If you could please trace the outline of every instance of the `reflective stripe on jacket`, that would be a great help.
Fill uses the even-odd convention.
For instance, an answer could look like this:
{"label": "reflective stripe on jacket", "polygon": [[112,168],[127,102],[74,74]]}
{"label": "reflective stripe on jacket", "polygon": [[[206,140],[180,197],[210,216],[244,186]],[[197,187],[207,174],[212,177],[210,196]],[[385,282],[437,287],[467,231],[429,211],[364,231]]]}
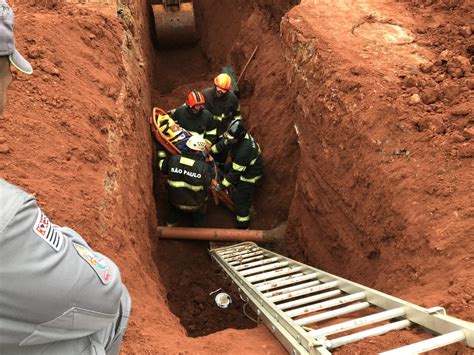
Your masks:
{"label": "reflective stripe on jacket", "polygon": [[169,188],[169,200],[175,206],[181,209],[186,209],[190,210],[197,209],[205,204],[207,200],[212,178],[211,167],[204,159],[201,153],[196,154],[191,152],[184,152],[180,155],[174,155],[164,160],[161,165],[161,170],[168,175],[167,181]]}

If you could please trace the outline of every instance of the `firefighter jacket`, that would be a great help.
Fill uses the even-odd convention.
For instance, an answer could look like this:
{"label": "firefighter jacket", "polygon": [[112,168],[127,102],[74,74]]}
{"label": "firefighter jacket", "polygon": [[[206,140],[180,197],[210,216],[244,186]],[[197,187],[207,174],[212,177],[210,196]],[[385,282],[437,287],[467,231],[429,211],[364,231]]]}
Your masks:
{"label": "firefighter jacket", "polygon": [[220,138],[227,128],[230,122],[234,119],[241,119],[239,100],[233,92],[229,91],[225,94],[219,97],[217,96],[215,87],[210,87],[202,91],[206,101],[205,104],[205,108],[213,114],[215,126],[217,130],[217,137]]}
{"label": "firefighter jacket", "polygon": [[160,167],[163,172],[168,175],[167,181],[169,186],[169,200],[171,204],[180,209],[186,211],[196,211],[206,204],[211,184],[212,177],[210,164],[206,163],[202,155],[191,152],[184,152],[180,155],[175,155],[160,161]]}
{"label": "firefighter jacket", "polygon": [[170,115],[179,125],[190,133],[194,135],[198,135],[207,140],[211,144],[215,143],[216,139],[216,128],[214,128],[213,115],[208,110],[204,109],[198,113],[194,114],[188,106],[184,105],[179,107],[175,110]]}
{"label": "firefighter jacket", "polygon": [[231,168],[222,181],[222,185],[226,187],[231,185],[236,186],[241,181],[255,184],[259,181],[263,174],[263,159],[259,145],[249,133],[246,133],[243,139],[234,144],[227,145],[224,139],[221,140],[211,148],[214,153],[219,153],[227,151],[229,152],[232,162]]}

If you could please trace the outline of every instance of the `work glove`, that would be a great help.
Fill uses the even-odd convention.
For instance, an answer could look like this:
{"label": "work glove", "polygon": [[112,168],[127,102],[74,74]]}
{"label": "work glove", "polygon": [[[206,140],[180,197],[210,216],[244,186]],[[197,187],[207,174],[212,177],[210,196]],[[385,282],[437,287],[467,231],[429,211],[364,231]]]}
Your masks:
{"label": "work glove", "polygon": [[220,192],[225,190],[225,188],[222,184],[218,183],[215,187],[215,189],[214,187],[215,192]]}

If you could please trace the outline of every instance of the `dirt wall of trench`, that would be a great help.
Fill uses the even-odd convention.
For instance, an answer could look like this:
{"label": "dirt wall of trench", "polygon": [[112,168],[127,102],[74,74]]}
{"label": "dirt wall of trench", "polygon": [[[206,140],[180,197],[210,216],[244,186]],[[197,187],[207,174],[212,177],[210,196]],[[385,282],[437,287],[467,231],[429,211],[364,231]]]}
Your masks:
{"label": "dirt wall of trench", "polygon": [[[462,2],[447,11],[444,6],[434,5],[421,12],[407,3],[382,6],[368,2],[369,8],[351,8],[352,15],[345,18],[347,25],[340,27],[339,16],[348,15],[341,1],[338,15],[329,15],[324,5],[314,7],[311,2],[304,2],[283,18],[281,30],[286,56],[292,68],[288,84],[298,93],[295,124],[300,132],[299,142],[300,158],[296,180],[296,191],[290,210],[288,236],[294,255],[323,269],[401,297],[427,307],[438,305],[446,307],[449,313],[468,320],[474,317],[472,299],[467,290],[472,290],[473,284],[468,275],[472,265],[472,204],[472,66],[469,62],[470,35],[463,34],[469,24],[467,15],[472,14],[472,6]],[[354,28],[364,23],[382,23],[386,18],[415,34],[416,41],[392,50],[383,40],[354,34]],[[449,41],[438,31],[447,26],[452,36]],[[435,100],[428,98],[433,90],[441,93]],[[448,59],[443,57],[448,49],[454,56]],[[318,18],[318,24],[310,22],[311,14]],[[415,94],[421,96],[421,102],[412,101]],[[450,96],[449,90],[458,91],[458,96]],[[406,84],[415,78],[419,81],[415,85]],[[420,121],[427,123],[420,129],[418,125]]]}

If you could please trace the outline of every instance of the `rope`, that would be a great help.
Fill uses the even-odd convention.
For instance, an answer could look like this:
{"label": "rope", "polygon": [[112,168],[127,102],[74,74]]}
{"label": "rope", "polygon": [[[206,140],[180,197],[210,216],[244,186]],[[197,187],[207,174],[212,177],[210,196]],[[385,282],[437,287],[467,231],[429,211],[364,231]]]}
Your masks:
{"label": "rope", "polygon": [[248,314],[246,310],[246,308],[248,304],[248,297],[247,300],[242,297],[240,290],[240,288],[239,287],[238,292],[240,298],[244,303],[244,304],[242,308],[243,313],[248,319],[252,321],[258,325],[260,322],[260,317],[261,316],[257,315],[257,319],[255,319]]}

